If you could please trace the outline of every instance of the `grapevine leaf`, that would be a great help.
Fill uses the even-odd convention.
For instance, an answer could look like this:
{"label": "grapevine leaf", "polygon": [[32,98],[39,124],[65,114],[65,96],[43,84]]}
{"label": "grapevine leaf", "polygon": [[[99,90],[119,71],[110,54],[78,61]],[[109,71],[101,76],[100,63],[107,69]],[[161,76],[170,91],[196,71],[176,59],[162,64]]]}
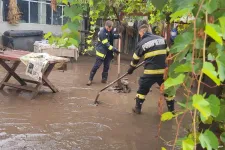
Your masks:
{"label": "grapevine leaf", "polygon": [[222,56],[218,56],[216,59],[217,64],[218,68],[218,72],[220,80],[223,81],[225,80],[225,57],[223,54]]}
{"label": "grapevine leaf", "polygon": [[183,74],[181,74],[175,78],[171,78],[171,77],[167,79],[164,83],[164,89],[168,89],[170,87],[178,85],[182,83],[183,83],[184,79],[185,79],[185,75]]}
{"label": "grapevine leaf", "polygon": [[220,24],[223,37],[224,40],[225,38],[225,17],[224,16],[220,18],[219,19]]}
{"label": "grapevine leaf", "polygon": [[215,56],[210,53],[209,53],[207,58],[208,58],[209,61],[214,61],[215,60]]}
{"label": "grapevine leaf", "polygon": [[219,144],[218,141],[217,137],[215,135],[212,131],[208,130],[204,131],[206,132],[200,134],[199,138],[201,145],[203,148],[207,148],[207,150],[218,149]]}
{"label": "grapevine leaf", "polygon": [[94,1],[93,0],[89,0],[89,4],[91,8],[94,4]]}
{"label": "grapevine leaf", "polygon": [[210,108],[209,102],[205,100],[203,96],[201,95],[194,95],[193,98],[193,103],[192,105],[202,114],[200,115],[204,115],[202,116],[207,120],[211,113]]}
{"label": "grapevine leaf", "polygon": [[203,47],[203,43],[204,43],[203,39],[197,38],[196,41],[196,46],[195,44],[196,48],[197,49],[202,49]]}
{"label": "grapevine leaf", "polygon": [[216,117],[219,115],[220,109],[220,100],[214,95],[210,95],[206,100],[208,101],[210,105],[211,115],[211,116]]}
{"label": "grapevine leaf", "polygon": [[218,3],[217,0],[208,0],[204,6],[203,7],[207,12],[209,14],[213,13],[218,7]]}
{"label": "grapevine leaf", "polygon": [[185,103],[177,102],[178,106],[179,105],[186,109],[192,110],[193,109],[192,102],[190,100],[187,104],[184,102]]}
{"label": "grapevine leaf", "polygon": [[169,77],[173,77],[171,78],[177,77],[177,75],[174,71],[176,67],[177,68],[180,64],[180,63],[175,61],[175,62],[172,63],[169,68]]}
{"label": "grapevine leaf", "polygon": [[162,9],[167,2],[167,0],[159,0],[161,1],[157,0],[151,0],[152,4],[159,10],[163,10]]}
{"label": "grapevine leaf", "polygon": [[224,113],[225,115],[225,102],[222,98],[220,102],[221,103],[220,106],[220,110],[219,115],[214,119],[217,121],[224,121],[225,123],[225,118]]}
{"label": "grapevine leaf", "polygon": [[163,113],[161,117],[161,121],[165,121],[170,120],[175,116],[170,112],[165,112],[167,113]]}
{"label": "grapevine leaf", "polygon": [[225,143],[225,132],[223,132],[220,136],[221,141],[224,143]]}
{"label": "grapevine leaf", "polygon": [[162,147],[162,149],[160,150],[166,150],[166,148]]}
{"label": "grapevine leaf", "polygon": [[171,19],[170,22],[171,20],[171,22],[180,17],[182,17],[190,13],[194,7],[186,7],[188,8],[184,8],[182,9],[177,11],[170,15]]}
{"label": "grapevine leaf", "polygon": [[210,115],[207,119],[202,115],[200,115],[200,117],[201,121],[205,124],[212,124],[213,119]]}
{"label": "grapevine leaf", "polygon": [[194,142],[193,139],[188,138],[182,141],[182,149],[185,150],[193,150],[194,146]]}
{"label": "grapevine leaf", "polygon": [[174,71],[177,73],[191,72],[192,70],[192,65],[190,63],[186,63],[184,64],[183,64],[177,67]]}
{"label": "grapevine leaf", "polygon": [[212,63],[208,62],[205,62],[203,65],[203,66],[202,70],[204,74],[205,74],[210,78],[218,85],[220,85],[220,81],[217,76],[218,76],[218,74],[215,70],[215,68]]}
{"label": "grapevine leaf", "polygon": [[206,24],[205,31],[206,35],[207,34],[212,38],[218,43],[221,45],[222,45],[222,38],[220,37],[220,33],[219,29],[220,31],[220,26],[215,24]]}
{"label": "grapevine leaf", "polygon": [[193,33],[191,32],[185,32],[185,33],[178,35],[175,39],[175,43],[170,50],[170,53],[175,53],[179,52],[183,50],[190,44],[193,39]]}

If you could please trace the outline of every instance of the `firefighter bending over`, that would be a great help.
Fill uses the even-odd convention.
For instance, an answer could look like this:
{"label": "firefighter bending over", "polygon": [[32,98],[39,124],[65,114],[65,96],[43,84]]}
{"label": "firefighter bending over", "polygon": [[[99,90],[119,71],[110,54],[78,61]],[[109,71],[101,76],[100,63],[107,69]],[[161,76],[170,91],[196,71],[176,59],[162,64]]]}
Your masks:
{"label": "firefighter bending over", "polygon": [[[132,74],[141,57],[143,57],[145,61],[144,69],[144,73],[142,77],[140,77],[139,82],[139,88],[137,92],[136,99],[136,104],[134,108],[132,109],[134,113],[140,114],[141,113],[142,105],[145,100],[145,98],[153,84],[157,83],[160,87],[164,81],[163,77],[164,71],[166,67],[167,47],[167,45],[165,41],[162,37],[152,34],[151,31],[150,27],[148,25],[144,24],[145,25],[140,26],[138,30],[141,40],[138,44],[136,50],[133,55],[133,58],[131,62],[130,67],[128,70],[128,74]],[[166,101],[168,109],[170,112],[174,112],[174,97],[172,96],[170,97],[165,94],[164,94]]]}
{"label": "firefighter bending over", "polygon": [[111,45],[113,45],[113,40],[119,38],[119,36],[118,34],[114,34],[112,30],[113,28],[113,22],[109,20],[105,22],[105,27],[101,30],[100,31],[98,35],[98,42],[96,46],[96,61],[90,73],[89,80],[87,84],[89,86],[91,85],[94,77],[97,71],[102,64],[104,65],[102,75],[102,83],[106,83],[108,78],[108,72],[110,65],[110,63],[113,58],[113,52],[117,54],[120,52],[117,49]]}

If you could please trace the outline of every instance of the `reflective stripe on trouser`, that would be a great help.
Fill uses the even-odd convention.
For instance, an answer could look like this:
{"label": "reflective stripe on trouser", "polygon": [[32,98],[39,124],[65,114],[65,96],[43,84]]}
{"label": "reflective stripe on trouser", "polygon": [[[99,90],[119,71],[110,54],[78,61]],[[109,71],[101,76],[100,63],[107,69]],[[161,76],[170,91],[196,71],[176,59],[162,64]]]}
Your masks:
{"label": "reflective stripe on trouser", "polygon": [[166,101],[170,101],[174,100],[175,96],[170,96],[164,95]]}
{"label": "reflective stripe on trouser", "polygon": [[146,95],[140,94],[138,94],[135,96],[141,100],[145,100]]}

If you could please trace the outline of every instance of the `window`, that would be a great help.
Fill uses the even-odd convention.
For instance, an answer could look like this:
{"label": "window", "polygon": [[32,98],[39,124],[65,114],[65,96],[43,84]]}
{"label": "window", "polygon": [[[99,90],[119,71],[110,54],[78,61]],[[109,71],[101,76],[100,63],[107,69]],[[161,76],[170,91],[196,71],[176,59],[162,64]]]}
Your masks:
{"label": "window", "polygon": [[[57,6],[57,10],[56,12],[52,10],[50,3],[50,0],[17,0],[17,3],[19,8],[21,12],[21,22],[24,23],[35,23],[44,24],[57,25],[61,25],[65,24],[68,19],[68,18],[63,16],[64,5],[59,5]],[[3,2],[3,21],[7,21],[8,10],[9,0],[0,0],[1,1]]]}

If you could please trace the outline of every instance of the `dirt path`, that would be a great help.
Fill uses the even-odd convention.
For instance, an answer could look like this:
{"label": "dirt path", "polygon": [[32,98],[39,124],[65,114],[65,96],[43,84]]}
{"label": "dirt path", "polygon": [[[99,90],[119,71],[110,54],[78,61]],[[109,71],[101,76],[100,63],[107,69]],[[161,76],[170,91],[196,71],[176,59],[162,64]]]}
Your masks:
{"label": "dirt path", "polygon": [[[69,64],[67,72],[54,71],[50,76],[50,80],[59,88],[60,92],[52,95],[49,90],[44,88],[39,96],[34,100],[29,100],[30,93],[17,91],[14,89],[6,88],[0,94],[0,150],[31,150],[35,149],[52,150],[60,150],[64,149],[69,150],[152,150],[159,149],[164,145],[161,140],[157,141],[157,137],[159,118],[157,107],[157,101],[159,97],[159,90],[154,87],[152,93],[149,94],[143,108],[143,115],[135,115],[130,112],[135,103],[134,98],[136,93],[138,78],[143,69],[140,69],[131,76],[128,77],[133,91],[129,94],[120,94],[107,91],[101,94],[99,100],[104,103],[96,107],[92,104],[97,93],[104,85],[100,83],[101,69],[97,74],[93,86],[87,88],[86,84],[90,70],[95,59],[88,57],[81,57],[77,63]],[[176,129],[175,120],[162,124],[161,135],[167,140],[171,140],[172,136]],[[117,76],[117,65],[111,65],[109,81],[114,80]],[[17,72],[24,74],[24,68],[22,64]],[[128,65],[124,64],[121,70],[122,73],[126,71]],[[0,68],[0,78],[3,78],[4,73],[2,68]]]}

